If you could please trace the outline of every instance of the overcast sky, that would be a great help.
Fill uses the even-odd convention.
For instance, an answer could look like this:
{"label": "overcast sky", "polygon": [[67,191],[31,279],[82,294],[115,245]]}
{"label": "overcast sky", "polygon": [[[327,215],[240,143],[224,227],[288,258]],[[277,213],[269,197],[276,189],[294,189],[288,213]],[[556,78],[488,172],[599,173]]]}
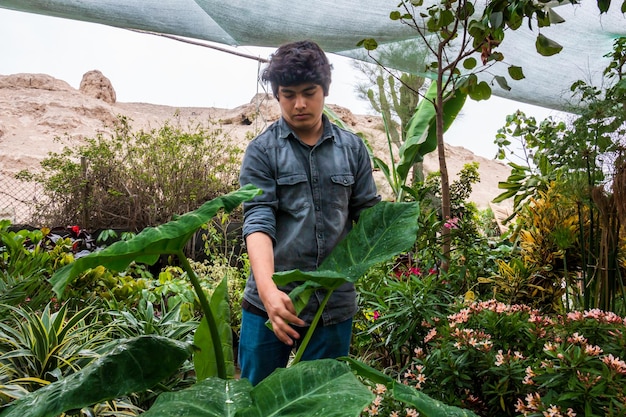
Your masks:
{"label": "overcast sky", "polygon": [[[246,103],[263,88],[257,81],[259,66],[257,61],[157,36],[97,24],[0,9],[0,75],[20,73],[43,73],[65,81],[77,89],[84,73],[97,69],[111,80],[119,102],[140,102],[185,107],[191,106],[233,108]],[[468,100],[460,116],[445,136],[448,143],[466,148],[487,158],[493,158],[496,148],[493,142],[497,130],[504,125],[505,117],[519,108],[540,120],[550,115],[558,116],[559,112],[495,97],[487,101],[475,102]],[[342,105],[358,115],[372,113],[367,102],[358,99],[354,89],[355,80],[362,76],[352,67],[350,59],[328,54],[334,68],[331,91],[326,103]],[[241,47],[226,48],[266,59],[274,49]]]}

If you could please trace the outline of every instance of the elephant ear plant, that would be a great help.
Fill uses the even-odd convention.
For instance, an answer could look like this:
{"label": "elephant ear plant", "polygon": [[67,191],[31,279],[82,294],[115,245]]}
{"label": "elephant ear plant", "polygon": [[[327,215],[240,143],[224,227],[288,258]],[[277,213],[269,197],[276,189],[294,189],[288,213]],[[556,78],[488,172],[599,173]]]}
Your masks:
{"label": "elephant ear plant", "polygon": [[[154,264],[163,253],[176,255],[193,284],[205,316],[196,333],[193,347],[163,337],[145,336],[120,341],[117,347],[77,372],[17,400],[0,410],[0,417],[54,417],[67,410],[76,410],[87,406],[151,388],[170,375],[193,353],[198,382],[190,388],[160,395],[144,416],[221,416],[302,416],[315,415],[332,417],[359,416],[374,396],[356,375],[369,379],[374,374],[377,380],[390,384],[394,383],[355,361],[328,359],[297,363],[286,369],[279,369],[253,388],[247,379],[234,380],[226,358],[232,358],[232,342],[229,338],[227,293],[224,280],[213,294],[209,303],[183,252],[184,245],[200,227],[222,209],[228,212],[260,193],[257,188],[246,186],[236,191],[208,202],[198,209],[156,228],[147,228],[129,241],[118,242],[100,251],[79,259],[58,271],[50,280],[60,297],[66,286],[87,269],[102,265],[114,270],[123,270],[133,261]],[[371,266],[409,249],[416,240],[419,209],[418,203],[396,203],[382,202],[362,213],[360,221],[315,272],[291,271],[275,274],[275,282],[282,284],[296,280],[306,282],[292,295],[297,305],[302,305],[314,289],[325,288],[329,294],[344,282],[355,282]],[[454,407],[448,407],[407,387],[414,395],[401,395],[402,401],[413,406],[425,416],[470,416],[474,414]]]}

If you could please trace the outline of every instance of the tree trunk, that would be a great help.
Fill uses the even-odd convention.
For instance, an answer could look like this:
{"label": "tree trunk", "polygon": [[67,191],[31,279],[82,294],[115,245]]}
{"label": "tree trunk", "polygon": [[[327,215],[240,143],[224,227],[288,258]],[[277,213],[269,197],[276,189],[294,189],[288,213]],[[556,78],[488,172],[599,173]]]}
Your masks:
{"label": "tree trunk", "polygon": [[[449,260],[451,247],[450,236],[450,229],[445,226],[446,222],[450,219],[451,212],[450,191],[450,186],[445,153],[444,132],[444,115],[443,111],[444,107],[443,75],[441,70],[438,71],[437,90],[437,95],[435,104],[437,144],[439,165],[441,178],[442,214],[442,226],[441,230],[442,242],[442,255],[443,259],[441,267],[442,271],[447,271],[449,266]],[[439,68],[442,68],[442,62],[439,62]]]}

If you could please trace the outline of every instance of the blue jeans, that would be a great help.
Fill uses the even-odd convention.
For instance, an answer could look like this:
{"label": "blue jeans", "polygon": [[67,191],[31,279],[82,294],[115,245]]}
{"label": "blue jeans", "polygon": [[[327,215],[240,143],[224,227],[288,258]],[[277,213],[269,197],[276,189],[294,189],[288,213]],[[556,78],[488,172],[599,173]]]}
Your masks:
{"label": "blue jeans", "polygon": [[[286,368],[292,348],[279,340],[271,330],[266,327],[264,317],[243,310],[239,343],[238,360],[241,371],[241,378],[246,378],[255,386],[277,368]],[[335,358],[348,355],[349,351],[352,332],[352,318],[338,324],[327,326],[318,325],[303,355],[301,360],[312,360],[326,358]],[[302,340],[308,328],[296,328],[299,332]]]}

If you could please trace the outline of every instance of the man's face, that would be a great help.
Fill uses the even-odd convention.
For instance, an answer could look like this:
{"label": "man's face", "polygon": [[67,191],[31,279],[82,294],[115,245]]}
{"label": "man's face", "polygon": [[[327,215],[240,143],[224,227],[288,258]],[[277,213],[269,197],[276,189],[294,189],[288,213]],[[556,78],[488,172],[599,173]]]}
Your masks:
{"label": "man's face", "polygon": [[321,119],[324,107],[325,96],[322,86],[311,83],[305,83],[294,86],[280,86],[278,90],[278,99],[282,114],[286,121],[299,136],[306,136],[309,134],[317,132],[321,125]]}

